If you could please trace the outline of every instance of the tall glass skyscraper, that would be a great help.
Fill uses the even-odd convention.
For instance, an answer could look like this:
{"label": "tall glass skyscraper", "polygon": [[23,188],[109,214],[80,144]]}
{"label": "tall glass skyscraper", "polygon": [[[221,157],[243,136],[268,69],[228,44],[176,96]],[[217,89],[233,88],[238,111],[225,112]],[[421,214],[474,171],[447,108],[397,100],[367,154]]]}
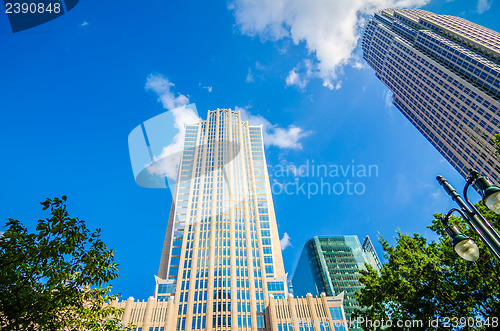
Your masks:
{"label": "tall glass skyscraper", "polygon": [[366,26],[362,45],[364,58],[375,71],[377,76],[393,93],[393,103],[451,164],[465,178],[470,167],[486,174],[498,185],[500,181],[500,160],[493,155],[495,148],[491,139],[495,133],[499,133],[500,111],[500,33],[491,30],[454,16],[440,15],[418,9],[387,9],[376,13]]}
{"label": "tall glass skyscraper", "polygon": [[355,297],[355,292],[363,287],[359,281],[360,274],[358,269],[364,269],[366,263],[373,267],[375,270],[379,270],[382,266],[369,237],[366,237],[362,246],[357,236],[353,235],[346,235],[344,236],[316,236],[309,240],[305,243],[293,276],[292,281],[294,295],[306,295],[306,293],[311,293],[317,295],[324,292],[328,296],[337,295],[344,292],[344,307],[347,320],[354,310],[359,307]]}
{"label": "tall glass skyscraper", "polygon": [[317,326],[322,331],[345,330],[342,297],[318,297],[294,298],[289,296],[264,151],[262,126],[253,126],[241,120],[239,112],[225,109],[208,111],[207,120],[185,127],[184,148],[180,162],[177,182],[175,190],[156,283],[155,295],[146,302],[134,302],[133,298],[115,305],[126,309],[122,318],[125,324],[131,323],[139,331],[206,330],[270,330],[291,331],[300,322],[337,321],[338,327],[332,324]]}

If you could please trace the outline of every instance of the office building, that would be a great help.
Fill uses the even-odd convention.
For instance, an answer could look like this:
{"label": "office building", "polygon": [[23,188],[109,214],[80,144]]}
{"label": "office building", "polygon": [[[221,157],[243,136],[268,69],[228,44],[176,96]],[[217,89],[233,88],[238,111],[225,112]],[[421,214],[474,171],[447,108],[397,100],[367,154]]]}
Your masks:
{"label": "office building", "polygon": [[[241,120],[239,112],[223,109],[208,111],[207,120],[185,127],[184,148],[179,166],[178,178],[166,233],[154,295],[146,302],[137,302],[132,298],[126,301],[111,303],[117,307],[124,308],[123,322],[141,331],[198,330],[306,330],[329,331],[346,329],[342,304],[342,296],[332,297],[321,296],[301,298],[293,298],[288,294],[287,277],[284,268],[276,220],[264,152],[262,126],[253,126]],[[305,322],[316,323],[323,320],[334,321],[338,326],[319,325],[315,327],[294,327],[293,323]]]}
{"label": "office building", "polygon": [[357,236],[353,235],[347,235],[345,236],[316,236],[306,242],[304,246],[294,273],[292,281],[295,296],[305,295],[311,292],[314,296],[324,292],[328,297],[344,293],[344,309],[347,320],[354,310],[359,307],[355,297],[355,292],[363,287],[359,281],[360,274],[358,269],[365,269],[365,262],[376,270],[380,270],[382,265],[368,236],[367,236],[362,246]]}
{"label": "office building", "polygon": [[475,169],[487,175],[496,185],[500,184],[500,160],[493,155],[496,149],[491,139],[499,131],[500,113],[500,33],[491,30],[458,17],[436,14],[426,11],[414,9],[386,9],[375,14],[365,28],[362,45],[364,58],[375,71],[376,76],[393,92],[393,103],[462,176],[466,177],[469,169]]}

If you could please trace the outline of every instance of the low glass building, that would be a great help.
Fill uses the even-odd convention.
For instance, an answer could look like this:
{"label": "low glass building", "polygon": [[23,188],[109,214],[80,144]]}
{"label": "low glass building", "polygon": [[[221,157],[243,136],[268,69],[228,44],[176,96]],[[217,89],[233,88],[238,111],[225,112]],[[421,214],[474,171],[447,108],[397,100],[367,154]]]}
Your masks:
{"label": "low glass building", "polygon": [[365,238],[362,246],[357,236],[353,235],[347,235],[345,236],[316,236],[306,242],[303,249],[292,279],[293,292],[295,296],[306,296],[308,292],[317,295],[324,293],[328,296],[334,296],[344,292],[344,308],[347,321],[355,309],[359,307],[355,297],[355,292],[363,287],[359,281],[360,274],[358,269],[364,269],[366,263],[372,266],[375,270],[379,270],[382,266],[369,237]]}

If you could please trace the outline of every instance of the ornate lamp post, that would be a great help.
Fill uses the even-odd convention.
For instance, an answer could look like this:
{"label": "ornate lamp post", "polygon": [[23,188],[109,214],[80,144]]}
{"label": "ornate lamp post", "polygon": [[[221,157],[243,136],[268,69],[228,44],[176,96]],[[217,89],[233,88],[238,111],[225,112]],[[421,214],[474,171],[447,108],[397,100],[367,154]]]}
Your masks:
{"label": "ornate lamp post", "polygon": [[492,226],[468,199],[467,194],[468,189],[472,184],[481,194],[485,205],[491,210],[500,215],[500,188],[496,187],[484,177],[479,175],[478,171],[470,171],[463,193],[465,202],[451,185],[441,176],[437,176],[437,180],[452,199],[456,202],[460,209],[455,208],[449,211],[446,216],[442,219],[443,224],[447,226],[446,231],[452,240],[456,252],[463,258],[470,261],[475,261],[479,256],[479,252],[476,245],[473,240],[461,233],[456,226],[449,226],[448,221],[451,214],[456,211],[460,213],[485,244],[496,259],[500,262],[500,236]]}

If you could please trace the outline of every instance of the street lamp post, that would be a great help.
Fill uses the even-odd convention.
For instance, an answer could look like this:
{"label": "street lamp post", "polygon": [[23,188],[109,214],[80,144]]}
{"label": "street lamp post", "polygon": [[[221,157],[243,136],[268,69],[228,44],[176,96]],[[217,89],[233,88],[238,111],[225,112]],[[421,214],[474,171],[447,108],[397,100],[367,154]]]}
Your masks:
{"label": "street lamp post", "polygon": [[[495,212],[500,214],[500,188],[493,185],[485,178],[479,175],[478,171],[471,171],[467,179],[467,184],[465,185],[463,194],[465,202],[452,186],[448,183],[446,179],[441,176],[437,176],[437,180],[452,199],[461,209],[452,209],[443,220],[446,225],[449,217],[453,211],[459,211],[467,221],[469,225],[477,234],[485,244],[496,259],[500,263],[500,236],[492,226],[468,199],[467,194],[467,189],[472,185],[482,193],[484,203],[490,209]],[[451,230],[447,232],[454,241],[454,246],[458,244],[456,240],[460,239],[459,234]],[[454,239],[453,235],[458,238]]]}
{"label": "street lamp post", "polygon": [[452,208],[441,220],[442,224],[446,227],[445,231],[451,239],[453,248],[458,255],[464,259],[472,262],[477,260],[479,257],[479,251],[478,247],[474,241],[469,237],[460,232],[460,231],[456,225],[451,225],[448,223],[450,217],[453,212],[459,212],[465,220],[467,217],[460,209]]}

